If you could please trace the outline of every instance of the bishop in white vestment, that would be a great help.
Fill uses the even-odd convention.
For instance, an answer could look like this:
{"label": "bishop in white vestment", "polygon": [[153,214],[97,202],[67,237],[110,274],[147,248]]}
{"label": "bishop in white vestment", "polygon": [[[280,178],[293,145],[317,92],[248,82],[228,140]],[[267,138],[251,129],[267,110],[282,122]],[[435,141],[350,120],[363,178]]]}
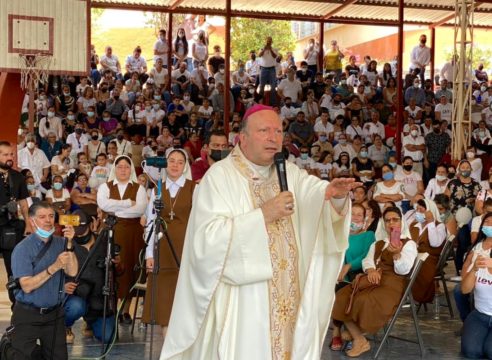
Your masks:
{"label": "bishop in white vestment", "polygon": [[277,114],[268,107],[257,104],[246,113],[239,144],[227,158],[213,165],[208,171],[195,191],[195,198],[187,229],[181,266],[171,318],[160,359],[221,360],[290,360],[319,359],[334,300],[334,289],[348,243],[350,204],[347,193],[358,184],[352,179],[336,179],[331,184],[308,174],[293,164],[287,163],[288,192],[280,192],[277,175],[273,162],[274,154],[282,149],[282,124]]}

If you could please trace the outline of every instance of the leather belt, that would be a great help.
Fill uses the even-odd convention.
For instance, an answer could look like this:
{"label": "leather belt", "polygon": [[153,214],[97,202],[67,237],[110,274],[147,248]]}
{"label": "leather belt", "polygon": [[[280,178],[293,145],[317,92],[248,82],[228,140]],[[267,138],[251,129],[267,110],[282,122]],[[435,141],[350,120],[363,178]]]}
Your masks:
{"label": "leather belt", "polygon": [[28,304],[17,301],[15,306],[18,306],[24,309],[31,311],[33,311],[39,314],[44,315],[48,314],[56,310],[60,307],[60,304],[50,307],[37,307],[33,305]]}

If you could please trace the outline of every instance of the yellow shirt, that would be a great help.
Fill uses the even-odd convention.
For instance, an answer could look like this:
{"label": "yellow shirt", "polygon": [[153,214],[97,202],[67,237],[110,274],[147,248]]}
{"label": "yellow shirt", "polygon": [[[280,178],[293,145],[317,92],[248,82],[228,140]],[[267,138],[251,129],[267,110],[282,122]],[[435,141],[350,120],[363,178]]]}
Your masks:
{"label": "yellow shirt", "polygon": [[342,65],[340,57],[338,50],[334,50],[336,51],[330,51],[326,52],[326,55],[324,56],[325,70],[333,71],[334,70],[340,70],[342,69]]}

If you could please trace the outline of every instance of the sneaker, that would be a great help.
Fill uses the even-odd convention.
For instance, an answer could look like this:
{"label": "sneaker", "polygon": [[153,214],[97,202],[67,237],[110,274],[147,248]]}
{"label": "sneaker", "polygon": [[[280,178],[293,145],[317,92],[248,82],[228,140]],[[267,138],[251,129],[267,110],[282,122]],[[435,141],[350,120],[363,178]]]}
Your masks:
{"label": "sneaker", "polygon": [[66,328],[66,343],[69,344],[73,344],[74,340],[74,335],[71,329],[72,328]]}
{"label": "sneaker", "polygon": [[93,331],[90,326],[87,322],[84,322],[83,328],[82,329],[82,333],[85,338],[92,338],[94,336]]}

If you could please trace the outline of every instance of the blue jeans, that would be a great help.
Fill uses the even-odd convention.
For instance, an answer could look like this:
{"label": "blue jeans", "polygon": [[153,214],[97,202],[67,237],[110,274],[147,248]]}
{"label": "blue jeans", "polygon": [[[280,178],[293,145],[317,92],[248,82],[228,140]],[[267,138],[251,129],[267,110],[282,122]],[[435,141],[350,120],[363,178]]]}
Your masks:
{"label": "blue jeans", "polygon": [[[75,322],[76,321],[86,315],[87,311],[87,304],[85,300],[77,296],[70,295],[67,300],[64,307],[65,311],[65,327],[72,327]],[[114,315],[106,317],[105,343],[108,343],[112,338],[113,333],[115,328],[115,319]],[[92,330],[95,337],[101,342],[102,336],[103,322],[103,318],[99,317],[93,322],[89,324]]]}
{"label": "blue jeans", "polygon": [[469,315],[465,321],[461,341],[461,351],[465,357],[475,359],[481,359],[483,358],[492,359],[492,316],[481,313],[474,309]]}
{"label": "blue jeans", "polygon": [[260,86],[259,93],[263,98],[264,92],[264,88],[266,84],[270,84],[270,105],[273,106],[276,104],[276,80],[277,82],[276,73],[276,67],[270,67],[266,68],[261,66],[260,77]]}
{"label": "blue jeans", "polygon": [[91,72],[91,77],[93,85],[99,85],[99,83],[101,80],[101,73],[96,69],[92,69]]}
{"label": "blue jeans", "polygon": [[87,305],[86,301],[82,298],[77,296],[72,295],[68,297],[68,298],[64,306],[65,312],[65,327],[72,327],[75,322],[82,317],[87,313]]}
{"label": "blue jeans", "polygon": [[459,312],[461,320],[464,322],[467,317],[471,311],[472,310],[470,300],[470,295],[468,294],[463,294],[461,290],[461,283],[458,283],[455,287],[453,291],[454,298],[455,300],[456,306]]}

